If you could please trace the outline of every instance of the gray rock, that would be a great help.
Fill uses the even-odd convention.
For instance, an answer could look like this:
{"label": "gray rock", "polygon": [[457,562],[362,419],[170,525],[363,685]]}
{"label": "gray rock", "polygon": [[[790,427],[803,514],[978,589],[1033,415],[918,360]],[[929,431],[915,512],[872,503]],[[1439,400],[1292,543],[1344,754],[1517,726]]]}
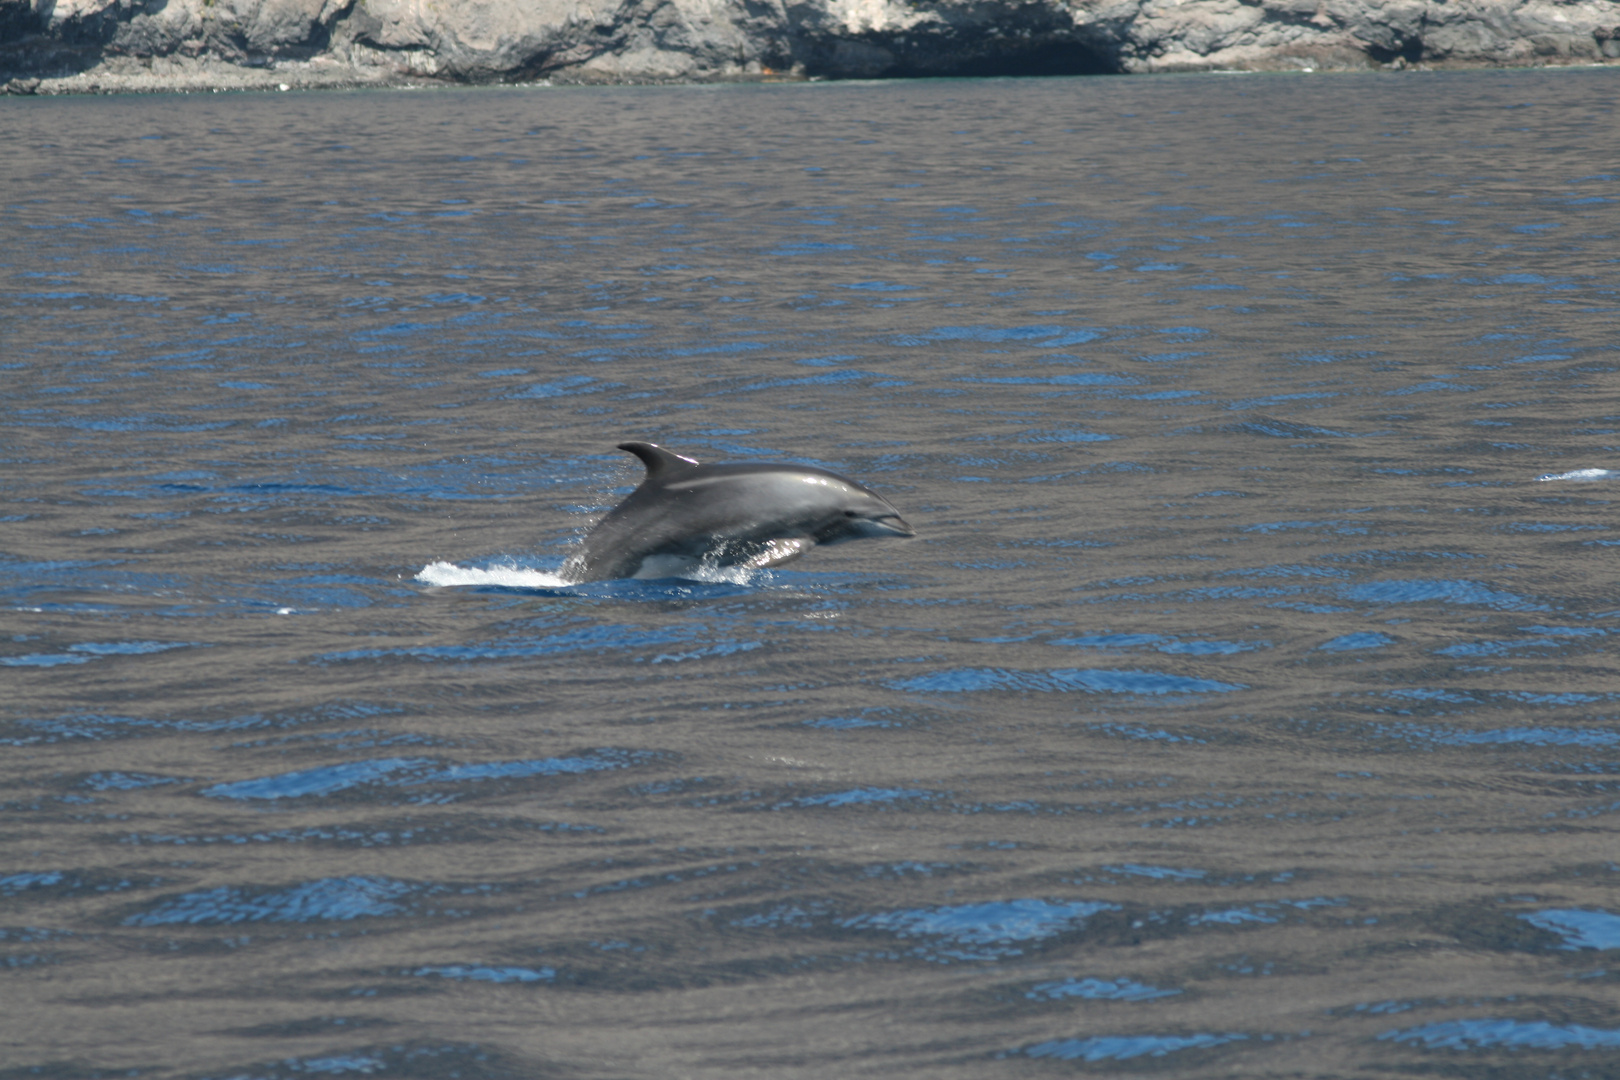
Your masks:
{"label": "gray rock", "polygon": [[1597,63],[1620,60],[1620,0],[1004,0],[452,0],[428,5],[417,0],[0,0],[0,82],[43,78],[42,92],[84,90],[93,78],[103,89],[163,89],[166,85],[303,86],[423,80],[498,81],[649,82],[792,77],[862,78],[954,74],[1014,74]]}

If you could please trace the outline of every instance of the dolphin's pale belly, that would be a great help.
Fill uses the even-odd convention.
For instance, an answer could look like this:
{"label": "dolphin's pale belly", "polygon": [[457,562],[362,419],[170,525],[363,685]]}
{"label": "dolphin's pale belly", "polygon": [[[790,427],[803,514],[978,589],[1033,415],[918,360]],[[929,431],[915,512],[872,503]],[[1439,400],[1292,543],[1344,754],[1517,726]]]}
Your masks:
{"label": "dolphin's pale belly", "polygon": [[731,568],[760,569],[780,565],[796,559],[815,546],[815,542],[806,538],[774,538],[769,540],[741,542],[735,540],[718,542],[697,556],[683,552],[656,552],[643,556],[637,569],[629,576],[639,579],[650,579],[692,576],[707,568]]}
{"label": "dolphin's pale belly", "polygon": [[702,559],[690,556],[678,554],[653,554],[644,557],[639,566],[630,576],[636,579],[653,579],[691,576],[702,564]]}

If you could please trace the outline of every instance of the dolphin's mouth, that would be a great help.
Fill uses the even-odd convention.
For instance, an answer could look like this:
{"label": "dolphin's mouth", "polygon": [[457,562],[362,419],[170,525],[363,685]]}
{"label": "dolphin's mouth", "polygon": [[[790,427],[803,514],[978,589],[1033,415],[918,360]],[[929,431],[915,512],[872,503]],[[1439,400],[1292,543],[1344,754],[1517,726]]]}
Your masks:
{"label": "dolphin's mouth", "polygon": [[915,530],[898,515],[891,515],[880,518],[865,519],[863,524],[869,527],[870,531],[868,535],[875,537],[889,537],[910,538],[916,535]]}

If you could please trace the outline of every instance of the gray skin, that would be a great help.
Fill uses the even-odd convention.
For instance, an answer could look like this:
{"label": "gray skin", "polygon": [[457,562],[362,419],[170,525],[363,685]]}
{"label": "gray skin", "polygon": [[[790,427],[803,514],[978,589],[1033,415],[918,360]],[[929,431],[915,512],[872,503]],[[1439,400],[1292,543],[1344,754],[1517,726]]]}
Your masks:
{"label": "gray skin", "polygon": [[576,582],[632,577],[647,578],[678,576],[701,567],[770,567],[793,560],[817,545],[830,545],[863,538],[915,536],[914,531],[887,501],[850,479],[822,469],[788,464],[702,464],[646,442],[628,442],[617,445],[638,457],[648,469],[641,485],[600,521],[586,537],[583,552],[569,561],[563,575]]}

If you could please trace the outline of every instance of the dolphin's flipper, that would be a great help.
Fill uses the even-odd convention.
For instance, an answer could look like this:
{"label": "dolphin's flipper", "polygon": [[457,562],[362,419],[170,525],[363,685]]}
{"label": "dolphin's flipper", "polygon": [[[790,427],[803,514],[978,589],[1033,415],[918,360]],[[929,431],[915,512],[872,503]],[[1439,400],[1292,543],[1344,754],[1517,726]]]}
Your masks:
{"label": "dolphin's flipper", "polygon": [[654,444],[633,441],[618,444],[617,448],[631,453],[638,457],[645,465],[648,479],[657,478],[668,473],[687,469],[699,464],[696,460],[675,454]]}

